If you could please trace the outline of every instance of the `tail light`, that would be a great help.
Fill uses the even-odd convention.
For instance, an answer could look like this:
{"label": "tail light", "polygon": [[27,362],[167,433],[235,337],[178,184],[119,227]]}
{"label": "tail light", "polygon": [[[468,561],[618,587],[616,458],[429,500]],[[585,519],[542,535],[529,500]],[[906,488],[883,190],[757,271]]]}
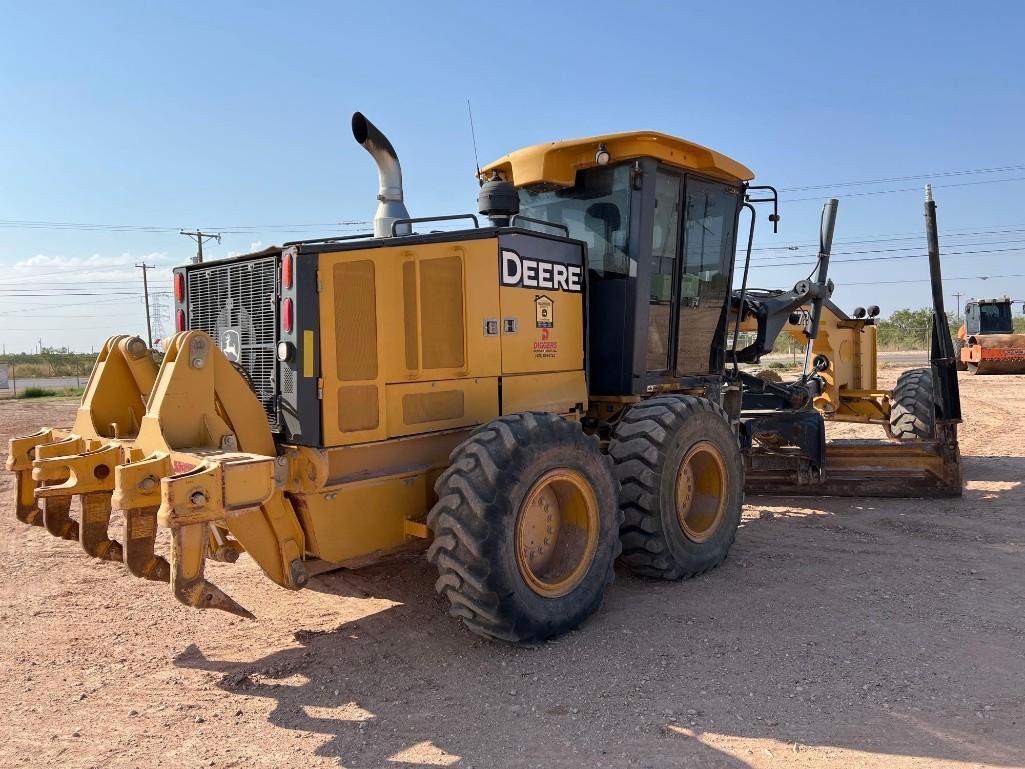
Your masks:
{"label": "tail light", "polygon": [[291,298],[285,298],[282,303],[282,324],[283,330],[287,333],[291,333],[293,329],[294,317],[293,302]]}
{"label": "tail light", "polygon": [[179,272],[174,274],[174,293],[176,301],[180,303],[184,301],[185,297],[185,283],[184,274]]}
{"label": "tail light", "polygon": [[184,310],[180,309],[176,311],[176,330],[180,332],[185,330],[185,315]]}
{"label": "tail light", "polygon": [[282,263],[282,284],[285,289],[291,289],[293,281],[293,261],[291,253],[284,255]]}

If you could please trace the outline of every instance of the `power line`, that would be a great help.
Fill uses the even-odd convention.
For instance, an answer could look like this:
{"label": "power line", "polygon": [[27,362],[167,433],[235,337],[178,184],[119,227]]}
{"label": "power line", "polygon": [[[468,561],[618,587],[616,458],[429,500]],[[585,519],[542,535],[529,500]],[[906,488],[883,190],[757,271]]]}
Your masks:
{"label": "power line", "polygon": [[[944,284],[950,281],[971,280],[983,280],[1011,278],[1020,278],[1025,277],[1025,273],[1017,274],[987,275],[944,277]],[[863,282],[844,282],[843,286],[862,285],[895,284],[930,282],[931,278],[924,278],[920,279],[912,279],[892,280],[884,281],[878,280]]]}
{"label": "power line", "polygon": [[[1005,234],[1016,234],[1025,232],[1025,225],[1019,224],[1011,225],[991,225],[981,226],[964,230],[953,230],[942,233],[943,239],[973,236],[979,236]],[[860,235],[842,239],[834,240],[834,244],[846,245],[898,241],[905,240],[924,240],[924,233],[917,231],[913,232],[891,233],[871,235]],[[752,251],[798,250],[804,247],[818,247],[818,240],[799,241],[783,245],[769,245],[753,246]]]}
{"label": "power line", "polygon": [[[69,330],[67,326],[57,327],[38,327],[34,326],[31,328],[15,328],[5,327],[4,332],[19,332],[34,333],[40,331],[61,331],[65,332]],[[106,323],[97,325],[76,325],[74,330],[87,329],[110,328],[118,323],[112,320]],[[96,317],[94,316],[81,316],[84,317]],[[69,316],[60,316],[64,318]]]}
{"label": "power line", "polygon": [[[896,255],[831,260],[829,265],[883,261],[914,258],[925,258],[928,254],[902,254]],[[1025,247],[1002,249],[985,249],[966,251],[954,251],[941,254],[942,258],[996,253],[1019,252],[1025,251]],[[808,261],[797,261],[793,262],[775,263],[768,264],[764,263],[752,264],[750,268],[771,268],[795,266],[808,266]],[[812,255],[806,256],[813,259]]]}
{"label": "power line", "polygon": [[[126,265],[103,267],[85,267],[68,270],[64,270],[58,265],[37,265],[38,268],[43,269],[51,268],[60,270],[61,276],[72,274],[114,272],[126,272],[133,269],[131,265]],[[13,278],[0,280],[0,284],[4,284],[35,280],[41,279],[37,274],[32,276],[21,276]],[[173,265],[165,265],[157,267],[164,269],[171,270]]]}
{"label": "power line", "polygon": [[[70,291],[72,292],[48,293],[31,293],[17,292],[10,295],[12,297],[27,297],[32,298],[55,297],[78,296],[138,296],[137,292],[112,291],[108,292],[86,292]],[[5,295],[4,299],[11,298]]]}
{"label": "power line", "polygon": [[[943,171],[910,175],[785,187],[780,187],[780,192],[794,192],[820,190],[929,179],[996,173],[1004,173],[1025,170],[1025,163],[1001,166]],[[7,219],[0,221],[0,228],[13,229],[68,229],[72,230],[161,233],[182,232],[182,227],[173,225],[155,225]],[[223,234],[252,234],[264,231],[292,231],[338,227],[368,227],[373,223],[368,220],[344,220],[331,222],[311,223],[226,225],[203,228]],[[950,187],[1018,181],[1025,180],[1025,176],[936,185],[933,187]],[[917,187],[850,193],[840,193],[834,197],[887,194],[921,190]],[[817,197],[785,199],[780,202],[797,202],[822,199]]]}
{"label": "power line", "polygon": [[1025,170],[1025,165],[1011,165],[997,167],[960,170],[911,175],[907,176],[891,177],[826,184],[820,184],[779,188],[780,192],[800,191],[888,183],[968,175]]}
{"label": "power line", "polygon": [[19,315],[20,317],[37,316],[44,315],[48,316],[52,314],[52,310],[57,310],[69,307],[77,307],[87,305],[121,303],[134,301],[138,298],[136,294],[131,300],[127,298],[123,299],[116,298],[112,299],[94,300],[61,304],[57,305],[47,305],[45,309],[38,312],[27,311],[23,309],[18,309],[0,312],[0,315]]}
{"label": "power line", "polygon": [[[146,225],[103,223],[69,222],[38,220],[11,220],[0,220],[0,229],[45,229],[91,231],[133,232],[156,233],[176,233],[181,231],[181,226],[165,225]],[[340,227],[369,227],[373,223],[368,220],[346,220],[325,223],[269,224],[236,225],[216,227],[207,227],[202,229],[216,230],[223,234],[254,234],[265,231],[295,232],[311,229],[322,229]]]}
{"label": "power line", "polygon": [[[921,245],[915,245],[901,247],[881,249],[868,249],[833,252],[831,256],[887,253],[920,250]],[[1025,239],[1007,239],[1003,240],[995,240],[971,242],[963,242],[952,244],[957,248],[973,246],[993,246],[1025,242]],[[752,257],[753,259],[768,260],[795,258],[806,256],[812,257],[818,255],[809,253],[805,254],[792,254],[764,255],[759,255]]]}
{"label": "power line", "polygon": [[96,292],[100,289],[105,289],[101,292],[105,294],[130,293],[137,294],[140,287],[139,280],[114,283],[100,282],[88,285],[73,285],[69,284],[60,286],[49,285],[45,283],[45,278],[41,277],[37,281],[42,285],[36,286],[22,286],[16,287],[0,286],[0,293],[15,295],[24,295],[24,291],[43,292],[54,295],[59,295],[84,291]]}
{"label": "power line", "polygon": [[[832,194],[832,197],[843,197],[872,196],[886,194],[910,192],[922,192],[919,186],[899,188],[884,190]],[[1025,181],[1025,176],[1000,179],[944,184],[934,184],[932,188],[949,188],[1008,182]],[[780,203],[786,202],[821,201],[821,196],[800,198],[781,198]]]}

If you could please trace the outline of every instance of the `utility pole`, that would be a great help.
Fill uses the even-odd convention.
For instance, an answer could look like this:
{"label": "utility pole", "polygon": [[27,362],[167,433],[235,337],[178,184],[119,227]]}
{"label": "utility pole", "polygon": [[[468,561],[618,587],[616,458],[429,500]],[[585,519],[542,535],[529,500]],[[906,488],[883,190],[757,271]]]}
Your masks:
{"label": "utility pole", "polygon": [[148,342],[148,349],[153,349],[149,299],[148,284],[148,269],[152,269],[153,267],[144,263],[134,265],[142,269],[144,290],[144,294],[146,313],[147,332]]}
{"label": "utility pole", "polygon": [[205,233],[199,230],[193,231],[189,231],[181,230],[179,234],[187,236],[196,241],[197,245],[197,254],[193,261],[195,265],[203,262],[203,243],[210,240],[216,240],[219,244],[221,241],[221,233]]}
{"label": "utility pole", "polygon": [[955,322],[960,323],[960,316],[961,318],[960,309],[960,298],[964,295],[960,292],[956,292],[952,295],[956,297],[957,303],[957,309],[955,318]]}

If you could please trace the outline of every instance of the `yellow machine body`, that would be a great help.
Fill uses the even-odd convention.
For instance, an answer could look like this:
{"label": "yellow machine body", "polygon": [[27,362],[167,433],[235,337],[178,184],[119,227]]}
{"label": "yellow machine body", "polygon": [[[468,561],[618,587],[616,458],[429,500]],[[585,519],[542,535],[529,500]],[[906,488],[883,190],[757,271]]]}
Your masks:
{"label": "yellow machine body", "polygon": [[[822,392],[813,402],[826,419],[843,422],[887,424],[890,416],[889,392],[877,388],[877,328],[871,320],[849,318],[837,313],[831,302],[823,305],[818,335],[811,346],[812,356],[823,355],[830,365],[819,373],[825,385]],[[798,343],[806,343],[803,324],[787,324],[785,332]]]}
{"label": "yellow machine body", "polygon": [[[324,446],[342,446],[367,443],[482,424],[504,413],[533,409],[566,413],[587,400],[584,372],[583,315],[582,294],[500,285],[500,258],[497,238],[329,253],[319,255]],[[557,316],[557,322],[540,329],[538,317],[543,310]]]}
{"label": "yellow machine body", "polygon": [[602,135],[578,139],[550,142],[517,150],[484,167],[481,171],[482,178],[487,178],[496,173],[519,187],[573,187],[578,171],[600,165],[598,151],[618,160],[627,160],[644,157],[720,180],[736,183],[752,180],[755,174],[744,165],[718,152],[685,140],[654,131],[636,131]]}
{"label": "yellow machine body", "polygon": [[[289,589],[303,587],[315,560],[354,566],[431,536],[424,519],[434,500],[433,486],[453,450],[476,427],[509,412],[548,411],[577,420],[588,408],[584,363],[583,290],[563,290],[569,281],[547,288],[503,283],[503,248],[497,236],[323,252],[315,255],[320,334],[303,334],[302,376],[316,376],[323,439],[317,447],[276,441],[259,400],[246,379],[207,333],[191,330],[172,336],[159,371],[141,339],[114,336],[103,345],[71,430],[48,429],[12,440],[6,468],[16,474],[17,517],[67,539],[78,539],[92,556],[125,563],[136,576],[171,582],[181,602],[248,615],[247,611],[203,578],[206,558],[231,561],[247,551],[273,581]],[[110,540],[107,533],[112,507],[125,512],[124,537]],[[171,547],[167,559],[154,551],[157,525],[171,529]],[[69,515],[74,497],[81,503],[79,521]],[[316,355],[322,363],[318,372],[305,364]],[[583,264],[583,249],[577,246],[577,268]]]}
{"label": "yellow machine body", "polygon": [[[819,373],[824,385],[821,394],[814,399],[814,406],[827,420],[887,425],[890,413],[889,391],[879,389],[877,382],[878,353],[877,348],[877,329],[873,320],[865,318],[850,318],[829,301],[823,303],[818,335],[813,342],[811,352],[813,357],[822,355],[829,365]],[[808,342],[805,333],[805,319],[810,308],[805,306],[795,319],[796,323],[787,323],[782,331],[803,346]],[[741,324],[741,332],[754,332],[758,322],[748,315]]]}
{"label": "yellow machine body", "polygon": [[[927,496],[960,496],[962,487],[961,464],[955,429],[948,425],[941,426],[933,437],[912,439],[894,433],[892,416],[900,417],[898,390],[879,389],[877,378],[877,328],[872,318],[851,318],[828,299],[822,305],[818,334],[811,345],[811,360],[820,364],[815,369],[822,387],[811,403],[825,421],[879,425],[889,438],[900,438],[899,442],[864,439],[849,439],[825,442],[822,475],[816,479],[796,475],[785,462],[772,463],[780,457],[761,456],[758,473],[749,467],[748,490],[755,493],[790,494],[827,494],[841,496],[901,496],[907,494]],[[792,315],[782,331],[800,344],[807,345],[806,322],[811,309],[810,304]],[[756,331],[758,321],[748,316],[741,325],[741,331]]]}

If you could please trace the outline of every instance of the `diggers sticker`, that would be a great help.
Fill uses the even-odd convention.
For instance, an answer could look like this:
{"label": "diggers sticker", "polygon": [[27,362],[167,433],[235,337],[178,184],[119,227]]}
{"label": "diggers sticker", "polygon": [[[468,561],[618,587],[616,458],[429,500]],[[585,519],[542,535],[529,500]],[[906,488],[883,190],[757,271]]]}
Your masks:
{"label": "diggers sticker", "polygon": [[547,328],[541,328],[541,338],[533,343],[533,351],[536,358],[555,358],[558,350],[558,342],[555,340],[549,340],[549,332]]}
{"label": "diggers sticker", "polygon": [[554,327],[554,303],[552,299],[544,295],[538,295],[535,297],[536,319],[536,327],[545,329]]}

